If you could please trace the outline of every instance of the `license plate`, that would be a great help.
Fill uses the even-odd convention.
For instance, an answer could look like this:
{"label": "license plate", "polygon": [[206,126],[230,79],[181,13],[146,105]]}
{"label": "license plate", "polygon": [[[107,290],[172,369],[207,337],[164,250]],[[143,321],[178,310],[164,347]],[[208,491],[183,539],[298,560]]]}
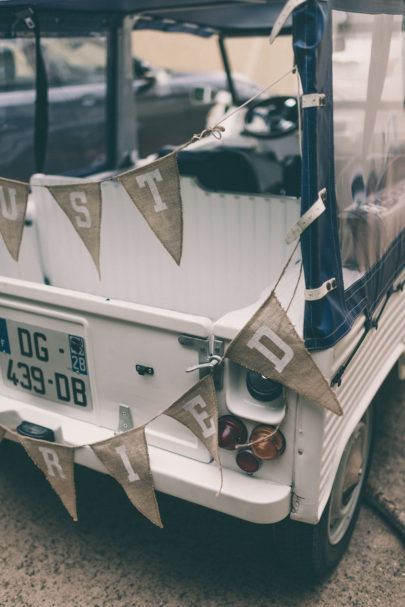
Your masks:
{"label": "license plate", "polygon": [[83,337],[47,328],[46,329],[8,319],[0,318],[0,368],[4,384],[9,388],[24,392],[51,401],[67,405],[90,408],[92,404],[91,394],[87,363],[85,341]]}

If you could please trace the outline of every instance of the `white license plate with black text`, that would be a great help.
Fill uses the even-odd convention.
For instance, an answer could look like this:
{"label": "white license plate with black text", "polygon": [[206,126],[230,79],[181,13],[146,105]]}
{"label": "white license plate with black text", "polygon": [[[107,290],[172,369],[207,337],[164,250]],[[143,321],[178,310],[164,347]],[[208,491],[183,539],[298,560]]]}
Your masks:
{"label": "white license plate with black text", "polygon": [[42,328],[32,325],[0,317],[0,366],[3,382],[7,387],[58,403],[73,406],[90,408],[92,403],[87,361],[85,341],[83,337],[48,328]]}

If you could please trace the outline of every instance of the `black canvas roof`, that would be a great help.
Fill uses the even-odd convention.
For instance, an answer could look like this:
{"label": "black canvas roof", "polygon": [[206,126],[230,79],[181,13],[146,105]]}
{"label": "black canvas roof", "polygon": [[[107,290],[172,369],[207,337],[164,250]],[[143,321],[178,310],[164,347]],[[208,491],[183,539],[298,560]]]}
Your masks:
{"label": "black canvas roof", "polygon": [[[30,6],[40,18],[41,32],[57,33],[58,26],[61,32],[75,21],[80,28],[90,30],[103,22],[107,24],[116,18],[126,14],[140,16],[135,26],[140,29],[155,29],[167,31],[184,31],[206,36],[216,33],[221,33],[227,36],[256,35],[268,35],[284,4],[283,0],[256,0],[250,1],[238,0],[215,0],[113,0],[34,0],[28,3],[22,0],[0,0],[0,28],[4,31],[12,24],[15,29],[16,13]],[[290,31],[290,21],[284,31]]]}

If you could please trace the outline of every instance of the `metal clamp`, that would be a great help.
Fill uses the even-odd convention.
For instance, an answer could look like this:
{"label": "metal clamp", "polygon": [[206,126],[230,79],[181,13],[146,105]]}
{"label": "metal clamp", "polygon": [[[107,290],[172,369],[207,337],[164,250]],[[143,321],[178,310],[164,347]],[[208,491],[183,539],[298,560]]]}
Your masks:
{"label": "metal clamp", "polygon": [[131,409],[126,405],[119,404],[119,416],[118,433],[124,432],[134,427],[131,411]]}
{"label": "metal clamp", "polygon": [[310,301],[315,301],[321,299],[326,295],[333,290],[337,288],[337,283],[336,278],[331,278],[324,282],[320,287],[313,289],[305,289],[305,300]]}
{"label": "metal clamp", "polygon": [[35,29],[35,23],[33,19],[34,12],[31,8],[27,8],[27,9],[19,11],[16,15],[17,22],[18,21],[24,21],[25,24],[27,28],[31,30]]}
{"label": "metal clamp", "polygon": [[319,93],[313,93],[311,94],[306,94],[301,96],[301,107],[304,109],[314,107],[326,107],[326,95]]}

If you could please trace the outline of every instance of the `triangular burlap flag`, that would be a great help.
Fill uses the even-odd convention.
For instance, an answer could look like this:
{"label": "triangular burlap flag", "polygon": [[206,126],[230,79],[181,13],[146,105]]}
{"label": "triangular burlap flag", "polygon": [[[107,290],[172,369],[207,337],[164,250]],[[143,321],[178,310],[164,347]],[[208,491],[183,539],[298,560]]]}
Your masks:
{"label": "triangular burlap flag", "polygon": [[212,376],[208,375],[202,379],[184,394],[163,413],[175,419],[190,429],[205,446],[215,461],[220,471],[221,477],[221,488],[222,486],[222,467],[218,452],[218,409],[215,389]]}
{"label": "triangular burlap flag", "polygon": [[18,261],[25,220],[29,190],[28,184],[20,182],[0,178],[0,231],[9,252],[15,261]]}
{"label": "triangular burlap flag", "polygon": [[45,475],[51,485],[74,520],[77,521],[76,498],[76,494],[74,476],[74,447],[30,438],[24,436],[18,435],[19,440],[32,460]]}
{"label": "triangular burlap flag", "polygon": [[157,526],[163,527],[160,516],[153,485],[144,427],[132,429],[106,440],[90,445],[113,478],[121,484],[132,504],[145,516]]}
{"label": "triangular burlap flag", "polygon": [[183,223],[182,201],[180,191],[180,183],[176,155],[169,155],[140,169],[136,169],[122,174],[117,177],[152,230],[179,266],[182,253]]}
{"label": "triangular burlap flag", "polygon": [[101,196],[101,183],[95,182],[93,183],[46,186],[61,208],[68,217],[79,236],[88,250],[96,266],[100,277],[100,235],[102,207]]}
{"label": "triangular burlap flag", "polygon": [[225,354],[228,358],[249,369],[257,372],[268,378],[275,380],[323,406],[337,414],[342,416],[342,411],[336,396],[326,379],[306,349],[305,345],[273,292],[243,328],[230,344]]}

